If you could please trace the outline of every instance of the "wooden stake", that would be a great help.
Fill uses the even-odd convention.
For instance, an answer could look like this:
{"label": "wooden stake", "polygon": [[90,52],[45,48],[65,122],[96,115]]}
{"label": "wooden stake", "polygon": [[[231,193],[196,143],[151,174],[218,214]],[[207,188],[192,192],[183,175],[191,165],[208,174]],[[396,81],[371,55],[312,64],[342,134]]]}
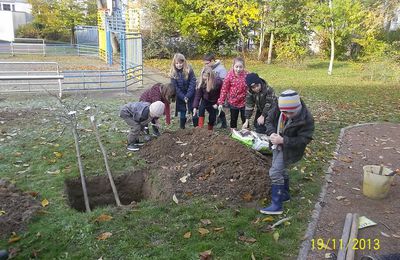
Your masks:
{"label": "wooden stake", "polygon": [[100,136],[94,116],[91,116],[90,119],[91,123],[95,133],[96,138],[102,152],[104,161],[106,168],[107,173],[112,189],[117,206],[122,206],[119,197],[114,181],[112,176],[108,162],[108,159],[106,151],[101,141]]}
{"label": "wooden stake", "polygon": [[357,241],[358,229],[359,220],[359,216],[356,212],[355,214],[354,212],[352,220],[352,224],[349,241],[348,247],[347,249],[346,260],[354,260],[355,250],[354,245]]}
{"label": "wooden stake", "polygon": [[351,227],[352,223],[352,217],[353,217],[352,213],[347,213],[345,220],[344,226],[342,234],[340,246],[337,258],[337,260],[345,260],[346,258],[346,252],[348,245],[347,246],[348,243],[350,232]]}
{"label": "wooden stake", "polygon": [[82,187],[86,212],[91,212],[87,191],[86,183],[85,178],[83,171],[83,168],[81,159],[79,143],[77,131],[75,126],[73,126],[72,129],[73,134],[75,143],[76,153],[77,158],[78,162],[78,165],[80,173]]}

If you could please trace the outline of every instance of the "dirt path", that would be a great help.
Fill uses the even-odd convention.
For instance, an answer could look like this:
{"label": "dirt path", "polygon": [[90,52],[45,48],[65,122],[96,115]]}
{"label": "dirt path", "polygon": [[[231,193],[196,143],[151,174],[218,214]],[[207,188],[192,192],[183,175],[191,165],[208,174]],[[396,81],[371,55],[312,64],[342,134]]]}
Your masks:
{"label": "dirt path", "polygon": [[[364,255],[379,256],[383,255],[400,253],[400,205],[399,201],[400,195],[400,176],[396,176],[388,197],[381,200],[368,199],[362,192],[363,178],[363,165],[383,165],[393,170],[400,168],[400,124],[386,124],[369,124],[356,126],[345,129],[340,140],[338,152],[332,166],[332,173],[326,189],[326,196],[320,204],[322,207],[314,236],[310,239],[314,239],[314,251],[312,242],[307,259],[325,259],[325,253],[337,253],[345,219],[347,213],[357,213],[361,216],[365,216],[377,223],[377,225],[359,230],[358,237],[361,246],[356,252],[355,259],[359,259]],[[320,239],[334,250],[318,250],[316,240]],[[336,238],[336,246],[332,242]],[[365,247],[361,244],[365,242]]]}

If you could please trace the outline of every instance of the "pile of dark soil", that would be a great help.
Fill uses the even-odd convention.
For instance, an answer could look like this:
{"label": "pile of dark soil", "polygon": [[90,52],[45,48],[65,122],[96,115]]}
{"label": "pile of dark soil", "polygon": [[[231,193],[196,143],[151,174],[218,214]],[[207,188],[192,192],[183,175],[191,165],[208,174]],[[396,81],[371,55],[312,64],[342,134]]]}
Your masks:
{"label": "pile of dark soil", "polygon": [[31,219],[36,212],[41,208],[40,202],[34,199],[31,194],[23,192],[19,190],[12,184],[4,180],[0,179],[0,232],[0,238],[4,238],[9,237],[12,232],[17,232],[25,230],[27,222]]}
{"label": "pile of dark soil", "polygon": [[266,198],[269,193],[270,185],[270,180],[268,176],[268,171],[271,165],[271,157],[263,155],[241,144],[222,133],[196,128],[163,133],[163,135],[147,144],[139,151],[139,155],[150,165],[150,170],[147,176],[143,188],[146,198],[161,200],[170,200],[174,194],[181,200],[192,196],[211,196],[234,202],[248,202]]}

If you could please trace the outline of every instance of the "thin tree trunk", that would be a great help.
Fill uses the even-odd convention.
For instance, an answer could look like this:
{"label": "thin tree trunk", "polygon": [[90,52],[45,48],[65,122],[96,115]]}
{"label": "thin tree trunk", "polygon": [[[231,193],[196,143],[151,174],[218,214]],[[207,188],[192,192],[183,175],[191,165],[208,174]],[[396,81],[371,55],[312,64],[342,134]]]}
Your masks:
{"label": "thin tree trunk", "polygon": [[93,129],[94,129],[96,138],[102,152],[104,161],[106,168],[106,169],[110,183],[114,196],[117,206],[122,206],[121,204],[117,190],[112,176],[108,162],[107,154],[105,149],[101,141],[100,136],[96,123],[94,116],[93,115],[90,119]]}
{"label": "thin tree trunk", "polygon": [[81,159],[79,143],[78,136],[76,129],[76,125],[74,125],[73,127],[72,125],[72,130],[74,138],[76,151],[77,161],[78,159],[78,165],[80,173],[81,180],[83,192],[84,200],[86,211],[87,212],[91,212],[88,196],[85,178]]}
{"label": "thin tree trunk", "polygon": [[271,64],[272,60],[272,54],[274,42],[274,31],[272,30],[271,32],[269,45],[268,56],[267,60],[267,64]]}
{"label": "thin tree trunk", "polygon": [[[257,59],[260,60],[261,60],[263,47],[264,46],[265,36],[265,22],[263,18],[262,18],[261,22],[260,35],[260,39],[258,55]],[[263,15],[261,16],[264,16],[264,12]]]}
{"label": "thin tree trunk", "polygon": [[331,17],[331,27],[330,34],[331,32],[330,38],[331,50],[330,61],[328,71],[328,75],[332,75],[334,56],[335,58],[335,46],[334,42],[335,38],[334,39],[335,32],[334,28],[333,15],[333,11],[332,0],[329,0],[329,5]]}

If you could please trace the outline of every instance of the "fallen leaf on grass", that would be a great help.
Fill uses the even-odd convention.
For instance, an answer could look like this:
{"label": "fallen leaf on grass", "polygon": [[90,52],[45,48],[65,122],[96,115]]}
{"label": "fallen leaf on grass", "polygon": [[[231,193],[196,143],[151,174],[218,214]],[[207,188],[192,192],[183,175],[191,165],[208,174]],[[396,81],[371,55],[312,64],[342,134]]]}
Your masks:
{"label": "fallen leaf on grass", "polygon": [[213,228],[213,231],[217,232],[221,232],[224,231],[224,227],[216,227],[218,228]]}
{"label": "fallen leaf on grass", "polygon": [[341,200],[345,199],[347,197],[343,196],[337,196],[336,199],[340,201]]}
{"label": "fallen leaf on grass", "polygon": [[95,219],[95,222],[106,222],[110,221],[113,217],[109,215],[105,214],[101,214],[100,216]]}
{"label": "fallen leaf on grass", "polygon": [[272,222],[274,219],[274,217],[270,216],[264,218],[263,217],[262,222]]}
{"label": "fallen leaf on grass", "polygon": [[175,194],[173,196],[173,200],[177,205],[179,202]]}
{"label": "fallen leaf on grass", "polygon": [[182,183],[186,183],[187,181],[188,176],[186,176],[188,175],[184,176],[179,179]]}
{"label": "fallen leaf on grass", "polygon": [[15,157],[19,157],[23,154],[19,152],[15,152],[14,155]]}
{"label": "fallen leaf on grass", "polygon": [[203,228],[199,228],[198,231],[199,232],[201,236],[203,236],[209,233],[210,231],[207,229]]}
{"label": "fallen leaf on grass", "polygon": [[248,192],[246,193],[242,196],[242,197],[244,201],[249,202],[253,200],[253,196]]}
{"label": "fallen leaf on grass", "polygon": [[42,207],[45,207],[49,205],[49,201],[47,199],[43,199],[41,202]]}
{"label": "fallen leaf on grass", "polygon": [[343,157],[345,156],[337,158],[341,161],[348,163],[354,162],[353,161],[351,158],[347,157]]}
{"label": "fallen leaf on grass", "polygon": [[210,250],[205,251],[200,253],[199,252],[200,260],[211,260],[212,258],[212,251]]}
{"label": "fallen leaf on grass", "polygon": [[273,239],[276,241],[278,241],[280,236],[279,233],[280,232],[274,232],[273,235]]}
{"label": "fallen leaf on grass", "polygon": [[53,175],[61,174],[59,173],[62,172],[58,169],[54,171],[47,171],[46,173]]}
{"label": "fallen leaf on grass", "polygon": [[191,232],[189,231],[190,232],[186,232],[183,237],[187,239],[191,237]]}
{"label": "fallen leaf on grass", "polygon": [[9,244],[14,243],[20,240],[21,240],[21,236],[20,238],[15,232],[12,232],[12,234],[8,241]]}
{"label": "fallen leaf on grass", "polygon": [[253,252],[252,251],[251,258],[252,260],[256,260],[256,259]]}
{"label": "fallen leaf on grass", "polygon": [[211,224],[211,221],[208,219],[201,219],[200,221],[203,225],[207,225]]}
{"label": "fallen leaf on grass", "polygon": [[60,152],[54,152],[52,153],[56,156],[55,157],[59,159],[63,157],[63,154]]}
{"label": "fallen leaf on grass", "polygon": [[255,243],[257,240],[254,238],[243,236],[239,236],[238,239],[243,242],[248,243]]}
{"label": "fallen leaf on grass", "polygon": [[101,234],[97,237],[97,240],[101,240],[103,241],[107,239],[112,236],[112,233],[110,232],[105,232]]}
{"label": "fallen leaf on grass", "polygon": [[31,191],[27,193],[33,197],[37,197],[39,193],[34,191]]}

